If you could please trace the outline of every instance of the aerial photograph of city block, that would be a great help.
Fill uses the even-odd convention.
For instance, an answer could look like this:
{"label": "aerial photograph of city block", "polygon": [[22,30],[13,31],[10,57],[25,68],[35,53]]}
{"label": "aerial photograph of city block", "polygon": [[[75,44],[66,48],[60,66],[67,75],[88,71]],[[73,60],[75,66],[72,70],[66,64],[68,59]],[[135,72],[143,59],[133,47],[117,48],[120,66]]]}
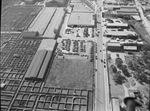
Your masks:
{"label": "aerial photograph of city block", "polygon": [[0,71],[1,111],[149,111],[150,109],[150,0],[1,0],[1,18],[0,57]]}

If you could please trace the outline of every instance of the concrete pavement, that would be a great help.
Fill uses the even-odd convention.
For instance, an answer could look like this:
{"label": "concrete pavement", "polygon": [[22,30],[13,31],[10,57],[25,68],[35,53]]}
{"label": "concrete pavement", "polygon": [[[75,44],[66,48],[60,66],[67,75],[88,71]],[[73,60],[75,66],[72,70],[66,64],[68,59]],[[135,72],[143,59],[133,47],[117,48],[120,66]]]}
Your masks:
{"label": "concrete pavement", "polygon": [[[99,0],[96,2],[98,3],[97,18],[97,32],[99,32],[99,36],[97,38],[97,58],[98,58],[96,62],[97,66],[97,72],[95,74],[95,110],[98,111],[111,111],[111,107],[109,107],[109,93],[108,80],[107,69],[107,65],[102,62],[101,60],[107,59],[106,56],[106,48],[103,44],[103,31],[102,26],[103,28],[102,16],[103,5],[103,1]],[[102,9],[100,12],[99,9],[100,8]]]}

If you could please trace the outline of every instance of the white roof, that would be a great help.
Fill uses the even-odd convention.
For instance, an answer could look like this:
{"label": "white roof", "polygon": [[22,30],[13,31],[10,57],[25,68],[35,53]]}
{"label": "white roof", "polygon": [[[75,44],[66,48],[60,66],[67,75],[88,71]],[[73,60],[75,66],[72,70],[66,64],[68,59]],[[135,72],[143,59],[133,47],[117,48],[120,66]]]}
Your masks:
{"label": "white roof", "polygon": [[137,50],[137,46],[124,46],[123,48],[127,50]]}
{"label": "white roof", "polygon": [[118,42],[108,42],[107,45],[110,46],[119,46],[120,48],[121,44]]}
{"label": "white roof", "polygon": [[108,23],[105,25],[110,26],[128,26],[128,24],[126,23]]}
{"label": "white roof", "polygon": [[54,39],[56,34],[54,33],[54,29],[58,30],[62,21],[62,19],[65,13],[63,9],[64,8],[57,8],[57,9],[52,19],[51,20],[50,24],[48,25],[46,30],[45,31],[43,35],[45,37],[53,38]]}
{"label": "white roof", "polygon": [[133,36],[137,35],[136,32],[124,30],[125,31],[114,31],[106,30],[105,34],[108,35],[115,35],[113,36],[118,35],[118,36],[121,35],[135,35]]}
{"label": "white roof", "polygon": [[56,44],[56,40],[52,39],[43,39],[38,49],[39,50],[44,50],[42,49],[53,51],[55,44]]}
{"label": "white roof", "polygon": [[141,19],[139,15],[136,15],[132,16],[135,20],[141,20]]}
{"label": "white roof", "polygon": [[75,2],[76,3],[80,3],[82,1],[80,0],[71,0],[71,3]]}
{"label": "white roof", "polygon": [[93,17],[94,13],[71,13],[68,23],[68,25],[83,25],[86,26],[84,25],[90,26],[94,26],[94,21]]}
{"label": "white roof", "polygon": [[44,30],[46,29],[47,25],[53,16],[54,12],[55,12],[56,8],[47,7],[43,9],[41,13],[39,13],[39,14],[34,20],[31,25],[30,25],[28,30],[31,31],[37,31],[40,33],[38,34],[43,34]]}

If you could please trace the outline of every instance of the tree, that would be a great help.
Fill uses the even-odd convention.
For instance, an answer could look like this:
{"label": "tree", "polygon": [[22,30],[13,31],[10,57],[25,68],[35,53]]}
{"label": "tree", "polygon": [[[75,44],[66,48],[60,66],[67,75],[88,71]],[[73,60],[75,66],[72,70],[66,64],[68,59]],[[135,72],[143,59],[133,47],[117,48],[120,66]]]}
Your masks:
{"label": "tree", "polygon": [[137,74],[137,81],[138,79],[140,83],[144,82],[148,84],[150,83],[150,79],[147,75],[143,74],[139,74],[138,76]]}
{"label": "tree", "polygon": [[54,28],[54,32],[53,30],[54,34],[58,35],[57,34],[58,32],[58,29]]}
{"label": "tree", "polygon": [[123,60],[120,58],[116,58],[115,61],[116,64],[119,69],[120,69],[123,63]]}
{"label": "tree", "polygon": [[68,9],[65,7],[62,9],[67,13],[68,13]]}
{"label": "tree", "polygon": [[107,59],[111,59],[111,55],[109,54],[107,54]]}
{"label": "tree", "polygon": [[131,70],[135,70],[134,66],[132,61],[130,61],[128,62],[128,66]]}
{"label": "tree", "polygon": [[115,74],[113,78],[116,83],[122,85],[127,79],[123,76],[117,71],[117,73]]}
{"label": "tree", "polygon": [[150,50],[150,44],[144,44],[144,46],[142,48],[144,52],[144,54],[146,54],[148,50],[149,52]]}
{"label": "tree", "polygon": [[75,6],[71,4],[70,3],[70,7],[73,8]]}
{"label": "tree", "polygon": [[117,71],[117,69],[115,65],[111,65],[111,66],[113,73],[116,73]]}
{"label": "tree", "polygon": [[120,69],[121,69],[125,76],[130,77],[131,77],[130,73],[129,73],[126,65],[122,65]]}
{"label": "tree", "polygon": [[70,5],[71,9],[72,11],[74,7],[74,5]]}

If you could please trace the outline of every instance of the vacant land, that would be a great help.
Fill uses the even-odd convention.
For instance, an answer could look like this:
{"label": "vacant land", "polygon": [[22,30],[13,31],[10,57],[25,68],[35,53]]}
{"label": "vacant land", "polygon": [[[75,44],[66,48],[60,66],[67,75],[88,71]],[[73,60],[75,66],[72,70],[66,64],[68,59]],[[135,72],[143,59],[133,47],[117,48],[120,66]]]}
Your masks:
{"label": "vacant land", "polygon": [[70,59],[72,60],[66,59],[55,59],[52,66],[51,70],[48,76],[48,78],[46,82],[46,86],[58,87],[65,88],[78,88],[91,90],[92,89],[93,79],[93,63],[88,61],[89,60],[75,59]]}

